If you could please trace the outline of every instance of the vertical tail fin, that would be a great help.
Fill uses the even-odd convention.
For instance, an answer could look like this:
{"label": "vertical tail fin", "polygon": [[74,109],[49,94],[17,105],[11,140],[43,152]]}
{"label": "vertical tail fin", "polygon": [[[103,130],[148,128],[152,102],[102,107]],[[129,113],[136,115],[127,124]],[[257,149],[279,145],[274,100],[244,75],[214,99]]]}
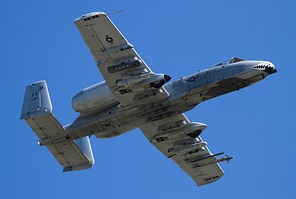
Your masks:
{"label": "vertical tail fin", "polygon": [[24,100],[22,109],[21,118],[22,119],[27,119],[38,116],[43,116],[52,113],[52,106],[47,86],[46,82],[44,80],[32,84],[27,86],[26,88]]}
{"label": "vertical tail fin", "polygon": [[55,117],[52,112],[52,106],[46,82],[44,81],[40,81],[27,86],[26,88],[24,100],[20,119],[24,119],[31,128],[40,139],[40,144],[45,145],[60,164],[64,167],[64,171],[70,171],[87,169],[91,167],[94,163],[94,159],[90,143],[89,136],[85,137],[74,140],[72,140],[67,137],[67,133],[63,126],[61,125]]}

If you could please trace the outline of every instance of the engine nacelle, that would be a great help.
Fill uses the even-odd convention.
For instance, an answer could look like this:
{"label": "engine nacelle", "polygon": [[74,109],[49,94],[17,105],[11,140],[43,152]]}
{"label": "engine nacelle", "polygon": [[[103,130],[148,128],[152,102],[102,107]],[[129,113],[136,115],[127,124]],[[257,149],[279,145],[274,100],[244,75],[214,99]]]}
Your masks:
{"label": "engine nacelle", "polygon": [[113,106],[114,106],[119,103],[115,96],[112,93],[107,85],[105,81],[98,83],[84,89],[77,94],[72,98],[72,105],[73,109],[77,112],[84,112],[97,111],[104,110]]}

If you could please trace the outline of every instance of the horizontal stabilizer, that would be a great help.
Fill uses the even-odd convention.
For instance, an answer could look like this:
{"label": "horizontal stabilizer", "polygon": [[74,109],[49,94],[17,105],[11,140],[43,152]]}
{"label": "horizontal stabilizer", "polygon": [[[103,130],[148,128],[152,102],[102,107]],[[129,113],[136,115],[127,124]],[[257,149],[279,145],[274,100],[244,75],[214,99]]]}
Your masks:
{"label": "horizontal stabilizer", "polygon": [[56,143],[58,144],[47,145],[47,147],[61,165],[64,166],[63,172],[64,171],[65,172],[78,170],[82,170],[86,169],[91,168],[94,163],[94,159],[90,143],[89,136],[81,138],[75,140],[71,140],[66,142]]}
{"label": "horizontal stabilizer", "polygon": [[89,137],[85,137],[74,140],[68,139],[67,133],[65,129],[59,122],[52,113],[52,106],[46,82],[44,81],[40,81],[27,86],[26,88],[22,111],[20,118],[25,120],[27,123],[39,138],[40,139],[39,144],[46,146],[59,163],[64,167],[64,171],[70,171],[87,169],[91,167],[94,163],[94,159],[90,143]]}

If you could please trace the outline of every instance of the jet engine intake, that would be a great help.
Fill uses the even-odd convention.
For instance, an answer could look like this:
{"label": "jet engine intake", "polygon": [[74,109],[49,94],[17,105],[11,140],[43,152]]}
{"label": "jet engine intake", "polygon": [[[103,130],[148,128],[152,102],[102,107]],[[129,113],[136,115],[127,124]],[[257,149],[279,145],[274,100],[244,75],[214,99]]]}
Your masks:
{"label": "jet engine intake", "polygon": [[162,87],[165,83],[171,80],[171,77],[168,75],[158,75],[158,79],[159,77],[160,79],[154,82],[152,82],[151,81],[150,86],[154,88],[158,88]]}

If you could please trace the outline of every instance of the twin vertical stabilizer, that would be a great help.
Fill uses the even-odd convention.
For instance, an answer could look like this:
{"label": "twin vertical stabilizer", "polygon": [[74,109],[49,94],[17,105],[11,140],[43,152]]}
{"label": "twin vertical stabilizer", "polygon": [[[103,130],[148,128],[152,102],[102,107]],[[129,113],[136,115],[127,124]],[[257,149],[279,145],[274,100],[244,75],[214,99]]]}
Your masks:
{"label": "twin vertical stabilizer", "polygon": [[67,133],[65,129],[58,121],[55,117],[52,112],[52,106],[46,82],[44,81],[40,81],[27,86],[26,88],[22,111],[21,115],[21,119],[24,119],[31,128],[40,139],[40,144],[45,145],[60,164],[64,167],[64,171],[70,171],[87,169],[91,167],[94,163],[94,159],[90,143],[89,136],[85,137],[74,140],[72,140],[67,137]]}

